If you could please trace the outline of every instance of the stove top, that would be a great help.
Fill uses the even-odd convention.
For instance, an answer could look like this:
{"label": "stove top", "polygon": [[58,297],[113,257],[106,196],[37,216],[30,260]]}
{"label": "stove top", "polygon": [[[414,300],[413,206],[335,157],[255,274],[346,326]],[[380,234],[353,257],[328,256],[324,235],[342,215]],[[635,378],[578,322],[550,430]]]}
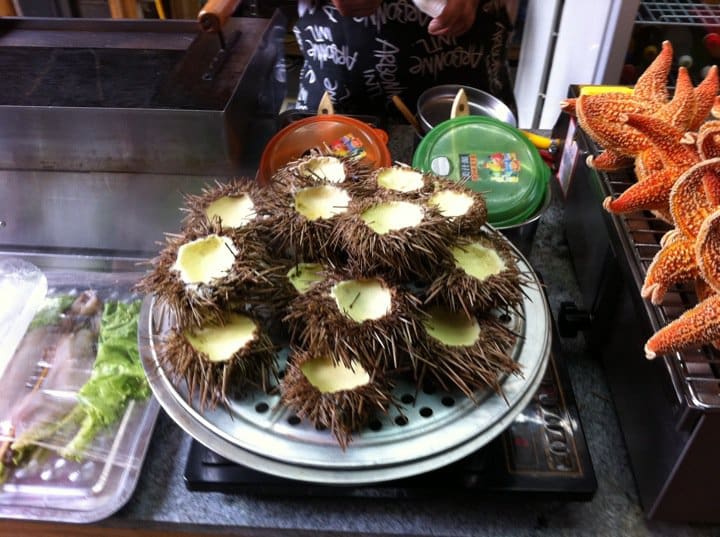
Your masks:
{"label": "stove top", "polygon": [[194,440],[187,459],[184,477],[188,490],[284,496],[313,496],[401,498],[446,496],[450,494],[470,495],[507,494],[528,496],[551,495],[555,499],[590,501],[597,487],[596,478],[580,421],[566,366],[555,343],[546,373],[536,394],[529,405],[499,437],[482,449],[463,459],[437,470],[409,478],[362,486],[335,486],[309,483],[272,476],[231,462]]}

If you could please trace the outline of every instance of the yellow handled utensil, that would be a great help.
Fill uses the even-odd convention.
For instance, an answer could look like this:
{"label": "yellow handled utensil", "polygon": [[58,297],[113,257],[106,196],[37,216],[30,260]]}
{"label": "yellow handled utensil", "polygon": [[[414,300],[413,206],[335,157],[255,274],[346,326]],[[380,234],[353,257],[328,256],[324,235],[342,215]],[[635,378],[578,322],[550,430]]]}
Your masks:
{"label": "yellow handled utensil", "polygon": [[537,149],[550,149],[559,145],[559,140],[546,137],[538,135],[534,133],[523,130],[521,131]]}

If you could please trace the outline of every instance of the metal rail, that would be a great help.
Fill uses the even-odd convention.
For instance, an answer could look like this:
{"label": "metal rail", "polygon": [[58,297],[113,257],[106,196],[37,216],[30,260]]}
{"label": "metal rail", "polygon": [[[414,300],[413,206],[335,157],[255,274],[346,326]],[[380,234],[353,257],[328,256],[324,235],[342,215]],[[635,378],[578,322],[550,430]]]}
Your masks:
{"label": "metal rail", "polygon": [[635,21],[636,24],[649,24],[692,26],[715,26],[720,25],[720,4],[714,4],[679,0],[673,1],[641,2]]}

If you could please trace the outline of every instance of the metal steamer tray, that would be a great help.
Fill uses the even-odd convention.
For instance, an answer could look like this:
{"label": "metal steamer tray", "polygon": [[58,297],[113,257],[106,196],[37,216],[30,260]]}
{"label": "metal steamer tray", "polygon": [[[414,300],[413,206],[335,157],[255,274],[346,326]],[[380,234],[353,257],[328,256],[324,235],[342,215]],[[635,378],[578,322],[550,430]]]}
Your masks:
{"label": "metal steamer tray", "polygon": [[[551,319],[548,306],[539,281],[526,260],[515,250],[519,269],[528,276],[530,282],[523,286],[524,299],[520,313],[510,315],[506,324],[520,336],[512,354],[522,370],[522,375],[506,377],[502,384],[504,397],[489,390],[476,393],[477,405],[458,391],[448,392],[429,389],[418,390],[409,382],[399,383],[394,392],[395,399],[402,402],[401,411],[395,410],[371,420],[368,426],[353,437],[353,441],[344,452],[328,430],[318,430],[310,423],[297,417],[292,410],[280,404],[279,394],[269,395],[259,391],[239,400],[231,400],[229,406],[201,412],[197,401],[189,401],[186,386],[173,384],[159,364],[156,347],[168,327],[168,316],[152,295],[146,297],[142,308],[138,335],[141,355],[152,390],[163,408],[177,424],[198,441],[225,458],[261,472],[296,480],[326,484],[355,485],[374,483],[418,475],[450,464],[476,451],[491,441],[510,425],[532,398],[541,381],[547,365],[551,343]],[[279,367],[284,366],[285,355],[281,353]]]}

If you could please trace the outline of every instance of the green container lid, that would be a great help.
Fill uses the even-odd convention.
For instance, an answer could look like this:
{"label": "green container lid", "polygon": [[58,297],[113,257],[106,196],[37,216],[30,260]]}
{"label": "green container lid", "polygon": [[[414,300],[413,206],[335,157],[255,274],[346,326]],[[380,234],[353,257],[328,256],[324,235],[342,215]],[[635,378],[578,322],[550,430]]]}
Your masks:
{"label": "green container lid", "polygon": [[500,121],[485,116],[465,116],[444,121],[431,130],[419,144],[413,158],[413,167],[458,181],[466,180],[469,188],[483,194],[487,203],[488,222],[498,228],[522,223],[537,211],[545,198],[550,170],[544,163],[537,150],[519,130]]}

